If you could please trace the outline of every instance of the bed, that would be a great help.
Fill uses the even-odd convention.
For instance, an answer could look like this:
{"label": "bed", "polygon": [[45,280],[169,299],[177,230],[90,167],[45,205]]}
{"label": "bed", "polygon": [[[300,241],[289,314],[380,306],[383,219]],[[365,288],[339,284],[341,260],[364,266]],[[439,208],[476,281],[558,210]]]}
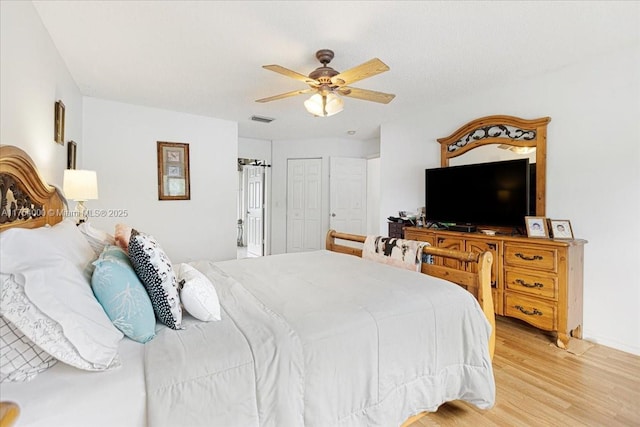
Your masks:
{"label": "bed", "polygon": [[[118,341],[117,350],[120,367],[97,372],[78,369],[59,362],[27,382],[2,383],[1,400],[17,402],[21,411],[17,426],[121,426],[387,426],[408,425],[426,411],[435,411],[444,402],[461,399],[487,410],[493,406],[496,394],[491,361],[495,340],[495,327],[489,279],[491,255],[424,248],[425,255],[456,258],[470,267],[459,271],[437,264],[422,264],[422,274],[361,259],[361,248],[345,245],[343,241],[363,243],[365,237],[329,231],[324,251],[217,262],[204,260],[190,264],[214,283],[221,307],[221,321],[203,322],[185,315],[181,331],[157,324],[155,338],[143,344],[124,338]],[[2,146],[0,160],[0,187],[5,208],[8,188],[14,200],[21,200],[20,209],[8,212],[0,218],[0,231],[16,227],[36,228],[45,226],[62,227],[62,202],[54,188],[45,184],[28,155],[16,147]],[[467,290],[444,279],[449,277],[466,285]]]}

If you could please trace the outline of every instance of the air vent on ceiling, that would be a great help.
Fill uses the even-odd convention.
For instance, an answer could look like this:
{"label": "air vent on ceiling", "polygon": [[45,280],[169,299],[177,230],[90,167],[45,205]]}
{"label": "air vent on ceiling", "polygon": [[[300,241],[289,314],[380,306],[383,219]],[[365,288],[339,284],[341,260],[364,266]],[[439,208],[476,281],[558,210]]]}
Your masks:
{"label": "air vent on ceiling", "polygon": [[270,123],[275,120],[275,119],[267,117],[253,115],[250,120],[262,123]]}

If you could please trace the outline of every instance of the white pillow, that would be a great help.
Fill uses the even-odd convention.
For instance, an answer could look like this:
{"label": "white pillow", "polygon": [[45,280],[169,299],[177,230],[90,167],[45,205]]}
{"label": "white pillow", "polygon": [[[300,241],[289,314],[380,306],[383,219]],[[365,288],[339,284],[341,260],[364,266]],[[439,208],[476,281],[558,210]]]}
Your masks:
{"label": "white pillow", "polygon": [[[120,365],[117,354],[106,368],[103,364],[95,364],[83,357],[76,348],[73,342],[67,338],[60,324],[46,315],[34,304],[29,300],[24,291],[24,286],[18,283],[12,275],[0,274],[1,286],[0,313],[18,329],[22,334],[47,353],[59,360],[71,366],[85,370],[98,371],[116,367]],[[26,357],[29,351],[23,348],[20,353]],[[3,366],[3,370],[9,368]]]}
{"label": "white pillow", "polygon": [[217,321],[221,319],[219,300],[214,286],[206,276],[192,266],[183,263],[179,265],[177,275],[178,281],[181,286],[180,299],[186,311],[198,320],[205,321]]}
{"label": "white pillow", "polygon": [[[43,227],[36,229],[11,229],[0,233],[0,254],[2,261],[0,272],[11,276],[11,280],[2,279],[2,298],[0,311],[24,334],[43,349],[63,361],[83,369],[107,370],[116,358],[118,343],[123,336],[112,324],[92,292],[90,285],[91,264],[95,257],[94,251],[72,221],[66,220],[52,227]],[[46,330],[44,336],[34,338],[33,334],[42,332],[36,322],[43,318],[52,320],[85,363],[74,363],[71,357],[63,351],[61,356],[52,353],[40,342],[50,340],[55,327]]]}
{"label": "white pillow", "polygon": [[84,222],[77,226],[79,231],[83,234],[87,241],[94,251],[97,257],[99,256],[107,245],[115,245],[115,241],[114,236],[102,230],[97,229],[92,226],[89,222]]}

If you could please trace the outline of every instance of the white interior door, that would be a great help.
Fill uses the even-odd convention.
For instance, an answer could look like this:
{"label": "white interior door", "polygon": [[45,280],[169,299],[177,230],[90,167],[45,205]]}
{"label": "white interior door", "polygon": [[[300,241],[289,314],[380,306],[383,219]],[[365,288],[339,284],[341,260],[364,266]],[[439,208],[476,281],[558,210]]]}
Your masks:
{"label": "white interior door", "polygon": [[321,233],[321,181],[322,159],[289,159],[287,169],[287,252],[300,252],[321,249],[322,238]]}
{"label": "white interior door", "polygon": [[330,228],[340,232],[351,233],[365,235],[367,231],[367,159],[357,158],[330,157]]}
{"label": "white interior door", "polygon": [[264,252],[264,167],[259,166],[243,166],[247,172],[247,221],[246,225],[247,241],[247,253],[253,256],[263,256]]}

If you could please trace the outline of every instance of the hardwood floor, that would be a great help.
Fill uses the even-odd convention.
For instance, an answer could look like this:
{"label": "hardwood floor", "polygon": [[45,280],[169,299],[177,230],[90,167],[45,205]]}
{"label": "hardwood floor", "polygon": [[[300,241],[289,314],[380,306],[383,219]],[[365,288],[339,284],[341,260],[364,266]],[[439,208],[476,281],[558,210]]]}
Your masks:
{"label": "hardwood floor", "polygon": [[575,355],[551,345],[554,340],[551,336],[514,319],[498,317],[496,350],[494,360],[494,371],[496,382],[496,405],[491,410],[483,411],[461,401],[452,402],[441,406],[437,412],[428,415],[413,423],[410,427],[437,426],[595,426],[640,426],[640,357],[596,344],[580,356]]}

